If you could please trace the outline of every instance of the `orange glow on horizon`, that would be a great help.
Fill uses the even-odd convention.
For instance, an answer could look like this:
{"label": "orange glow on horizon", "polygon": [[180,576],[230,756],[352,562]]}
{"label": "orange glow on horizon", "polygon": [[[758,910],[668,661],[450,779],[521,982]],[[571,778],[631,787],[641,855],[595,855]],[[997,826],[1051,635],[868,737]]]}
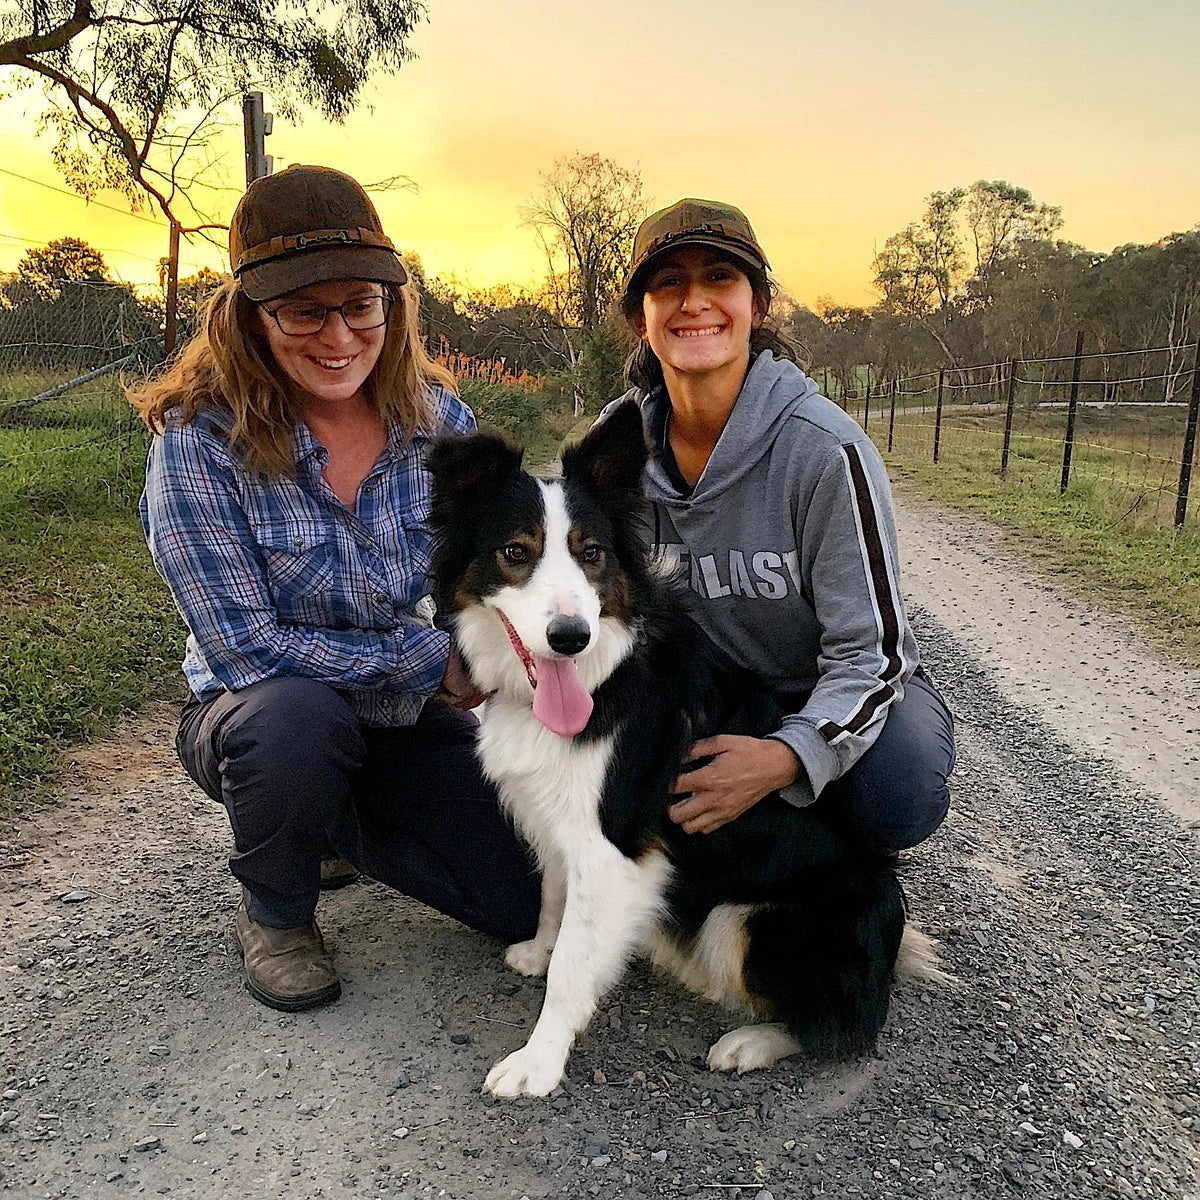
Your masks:
{"label": "orange glow on horizon", "polygon": [[[343,128],[310,119],[294,128],[277,119],[267,146],[278,167],[294,161],[324,162],[368,182],[405,174],[420,187],[374,195],[386,229],[399,246],[420,255],[427,272],[481,286],[534,283],[545,269],[532,233],[521,225],[520,209],[557,157],[596,151],[640,172],[654,207],[690,194],[728,200],[747,211],[783,285],[806,304],[825,294],[845,303],[872,303],[871,262],[877,245],[920,213],[925,194],[982,178],[1005,178],[1064,210],[1062,237],[1096,249],[1154,240],[1200,221],[1200,178],[1192,154],[1200,97],[1186,72],[1163,71],[1160,45],[1200,33],[1200,14],[1189,8],[1140,17],[1108,1],[1047,6],[1021,0],[1006,9],[923,0],[901,12],[876,0],[838,12],[789,0],[755,0],[743,26],[730,29],[716,0],[653,6],[618,0],[604,7],[518,0],[487,17],[465,0],[430,4],[430,23],[416,30],[417,59],[394,78],[380,79]],[[12,270],[26,246],[72,234],[98,247],[117,278],[152,287],[168,242],[165,222],[150,224],[0,173],[0,269]],[[0,102],[0,164],[8,171],[63,188],[50,162],[50,142],[31,137],[34,92]],[[242,185],[241,140],[235,124],[224,137],[215,190],[197,192],[220,220],[227,219]],[[195,239],[183,249],[183,273],[227,266],[222,250]],[[122,198],[109,193],[101,201],[120,209]]]}

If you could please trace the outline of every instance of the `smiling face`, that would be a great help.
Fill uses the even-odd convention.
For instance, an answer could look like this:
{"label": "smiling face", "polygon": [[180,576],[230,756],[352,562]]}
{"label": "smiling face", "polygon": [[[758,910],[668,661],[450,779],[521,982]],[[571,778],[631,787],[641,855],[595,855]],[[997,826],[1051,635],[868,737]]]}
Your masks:
{"label": "smiling face", "polygon": [[651,265],[642,299],[642,309],[635,319],[635,330],[656,354],[669,384],[671,376],[739,372],[744,375],[749,363],[749,337],[764,315],[757,306],[751,283],[743,270],[718,250],[699,246],[684,246],[664,254]]}
{"label": "smiling face", "polygon": [[317,333],[297,336],[284,334],[272,314],[281,304],[295,305],[305,302],[330,308],[364,297],[384,294],[382,285],[373,281],[323,281],[264,303],[257,310],[259,324],[280,370],[311,400],[322,403],[340,403],[356,398],[379,358],[387,333],[387,325],[358,331],[350,330],[340,314],[330,313]]}

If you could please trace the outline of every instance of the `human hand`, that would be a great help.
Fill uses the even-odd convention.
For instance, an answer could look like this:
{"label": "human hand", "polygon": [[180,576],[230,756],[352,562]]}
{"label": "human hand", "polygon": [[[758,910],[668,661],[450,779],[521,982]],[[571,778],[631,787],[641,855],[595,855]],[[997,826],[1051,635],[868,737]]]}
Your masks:
{"label": "human hand", "polygon": [[434,696],[436,700],[451,707],[464,710],[475,708],[487,698],[487,694],[478,689],[471,677],[457,644],[451,642],[446,668],[441,682]]}
{"label": "human hand", "polygon": [[781,741],[734,735],[718,735],[695,742],[683,763],[711,757],[712,761],[692,771],[681,774],[674,785],[673,794],[687,796],[668,808],[668,816],[687,833],[708,833],[733,820],[768,794],[794,782],[802,767],[794,751]]}

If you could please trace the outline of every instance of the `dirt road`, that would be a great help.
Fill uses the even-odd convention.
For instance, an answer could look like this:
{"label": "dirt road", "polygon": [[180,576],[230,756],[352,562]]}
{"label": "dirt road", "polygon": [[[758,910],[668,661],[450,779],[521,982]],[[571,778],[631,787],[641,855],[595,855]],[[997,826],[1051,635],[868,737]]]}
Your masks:
{"label": "dirt road", "polygon": [[506,973],[499,946],[369,882],[323,899],[319,917],[346,981],[342,1001],[320,1012],[284,1017],[248,999],[226,933],[236,894],[224,863],[225,817],[184,779],[171,755],[172,713],[156,712],[128,725],[114,745],[88,747],[60,803],[31,815],[0,845],[0,1066],[0,1189],[21,1197],[223,1196],[501,1198],[910,1196],[1195,1197],[1200,1078],[1197,786],[1197,674],[1168,666],[1121,624],[1068,599],[1007,557],[996,534],[980,523],[908,505],[901,512],[909,592],[924,656],[956,713],[961,750],[951,819],[931,841],[908,855],[905,877],[915,919],[941,940],[959,990],[901,988],[876,1058],[836,1067],[796,1061],[740,1080],[714,1076],[702,1066],[706,1046],[730,1025],[723,1015],[637,966],[611,997],[572,1060],[568,1085],[548,1102],[488,1103],[478,1092],[488,1065],[522,1039],[537,1012],[542,985]]}

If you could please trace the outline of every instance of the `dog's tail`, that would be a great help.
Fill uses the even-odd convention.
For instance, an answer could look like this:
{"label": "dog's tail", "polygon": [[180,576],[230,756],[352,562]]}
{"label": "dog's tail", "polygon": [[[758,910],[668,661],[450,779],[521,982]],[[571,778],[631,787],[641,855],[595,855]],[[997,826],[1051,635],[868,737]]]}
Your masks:
{"label": "dog's tail", "polygon": [[896,961],[896,974],[901,980],[956,990],[962,986],[961,980],[943,968],[938,942],[909,922],[905,927]]}
{"label": "dog's tail", "polygon": [[900,887],[890,871],[878,872],[827,872],[809,876],[807,892],[788,901],[756,905],[746,919],[748,943],[744,967],[745,987],[768,1019],[783,1021],[803,1048],[818,1058],[853,1058],[872,1050],[889,1008],[893,970],[905,922]]}

